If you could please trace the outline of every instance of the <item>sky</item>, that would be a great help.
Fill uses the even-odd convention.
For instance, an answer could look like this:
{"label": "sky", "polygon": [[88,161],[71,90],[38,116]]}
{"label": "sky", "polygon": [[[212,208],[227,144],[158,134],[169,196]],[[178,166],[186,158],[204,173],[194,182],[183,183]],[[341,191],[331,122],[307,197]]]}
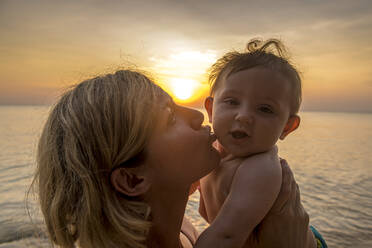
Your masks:
{"label": "sky", "polygon": [[180,103],[200,107],[204,98],[208,93],[207,70],[212,63],[225,53],[234,50],[243,51],[247,42],[253,38],[278,38],[282,40],[290,52],[292,61],[301,73],[303,81],[303,111],[327,111],[372,112],[372,2],[368,0],[341,0],[257,1],[184,0],[152,1],[86,0],[80,1],[0,0],[0,104],[51,104],[70,85],[94,76],[114,71],[121,68],[136,68],[149,71],[156,81]]}

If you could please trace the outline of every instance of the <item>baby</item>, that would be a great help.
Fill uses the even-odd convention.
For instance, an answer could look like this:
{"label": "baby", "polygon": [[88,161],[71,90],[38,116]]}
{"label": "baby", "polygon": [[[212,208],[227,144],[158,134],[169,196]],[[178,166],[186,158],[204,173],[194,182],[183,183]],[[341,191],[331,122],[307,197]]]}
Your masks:
{"label": "baby", "polygon": [[[205,100],[205,107],[217,138],[216,147],[223,156],[219,168],[201,180],[200,185],[201,196],[200,203],[200,213],[211,225],[207,230],[214,233],[213,240],[202,234],[198,242],[206,247],[242,247],[256,226],[261,222],[272,206],[280,190],[282,177],[280,163],[277,153],[276,143],[279,139],[283,139],[299,126],[300,120],[298,113],[301,101],[301,80],[299,74],[283,55],[284,47],[280,41],[273,39],[264,42],[257,40],[251,41],[247,46],[248,52],[231,52],[226,54],[215,63],[211,69],[210,80],[212,84],[210,97]],[[234,176],[234,184],[231,183]]]}

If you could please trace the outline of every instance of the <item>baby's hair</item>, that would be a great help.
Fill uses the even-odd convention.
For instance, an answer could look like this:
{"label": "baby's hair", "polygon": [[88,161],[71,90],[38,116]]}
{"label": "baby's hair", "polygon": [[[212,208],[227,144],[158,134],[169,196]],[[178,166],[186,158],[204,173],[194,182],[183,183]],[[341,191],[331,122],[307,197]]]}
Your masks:
{"label": "baby's hair", "polygon": [[242,52],[233,51],[227,53],[219,59],[212,65],[209,71],[209,82],[211,85],[210,95],[213,96],[221,85],[221,82],[234,73],[256,67],[263,67],[279,73],[287,79],[288,79],[291,84],[293,92],[293,98],[291,104],[291,114],[296,114],[299,110],[302,98],[301,89],[301,78],[298,72],[295,68],[289,61],[288,53],[285,47],[281,41],[277,39],[269,39],[265,41],[258,39],[254,39],[247,43],[246,51]]}

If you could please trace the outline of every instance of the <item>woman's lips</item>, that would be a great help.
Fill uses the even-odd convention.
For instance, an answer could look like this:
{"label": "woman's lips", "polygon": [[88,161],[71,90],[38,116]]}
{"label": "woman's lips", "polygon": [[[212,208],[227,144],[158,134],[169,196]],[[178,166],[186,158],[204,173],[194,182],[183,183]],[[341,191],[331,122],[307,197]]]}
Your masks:
{"label": "woman's lips", "polygon": [[209,141],[212,143],[216,140],[216,136],[212,131],[210,126],[206,125],[205,127],[204,125],[204,128],[206,131],[209,137]]}
{"label": "woman's lips", "polygon": [[212,144],[217,138],[216,135],[212,132],[211,127],[207,125],[207,126],[204,127],[207,129],[209,135],[209,139]]}

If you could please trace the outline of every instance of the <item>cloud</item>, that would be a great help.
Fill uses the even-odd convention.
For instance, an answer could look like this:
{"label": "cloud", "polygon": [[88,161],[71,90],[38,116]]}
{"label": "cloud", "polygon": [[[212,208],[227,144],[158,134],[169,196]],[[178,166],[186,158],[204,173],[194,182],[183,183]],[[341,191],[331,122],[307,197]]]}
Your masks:
{"label": "cloud", "polygon": [[[203,49],[228,49],[254,36],[260,35],[285,34],[299,39],[303,36],[316,39],[335,31],[343,35],[342,31],[357,32],[356,30],[371,30],[366,28],[371,22],[371,16],[372,5],[367,1],[349,1],[345,0],[335,1],[231,1],[157,1],[151,4],[147,1],[26,1],[9,1],[2,1],[2,7],[0,13],[0,32],[10,35],[9,42],[14,42],[14,37],[23,46],[22,37],[27,42],[44,44],[46,39],[50,39],[55,43],[62,43],[66,46],[76,46],[79,42],[89,44],[89,42],[96,44],[100,41],[104,44],[111,44],[110,40],[124,43],[128,50],[137,48],[133,43],[141,42],[149,51],[166,49],[168,45],[164,40],[186,40],[190,46],[197,46]],[[346,35],[343,40],[352,39]]]}

